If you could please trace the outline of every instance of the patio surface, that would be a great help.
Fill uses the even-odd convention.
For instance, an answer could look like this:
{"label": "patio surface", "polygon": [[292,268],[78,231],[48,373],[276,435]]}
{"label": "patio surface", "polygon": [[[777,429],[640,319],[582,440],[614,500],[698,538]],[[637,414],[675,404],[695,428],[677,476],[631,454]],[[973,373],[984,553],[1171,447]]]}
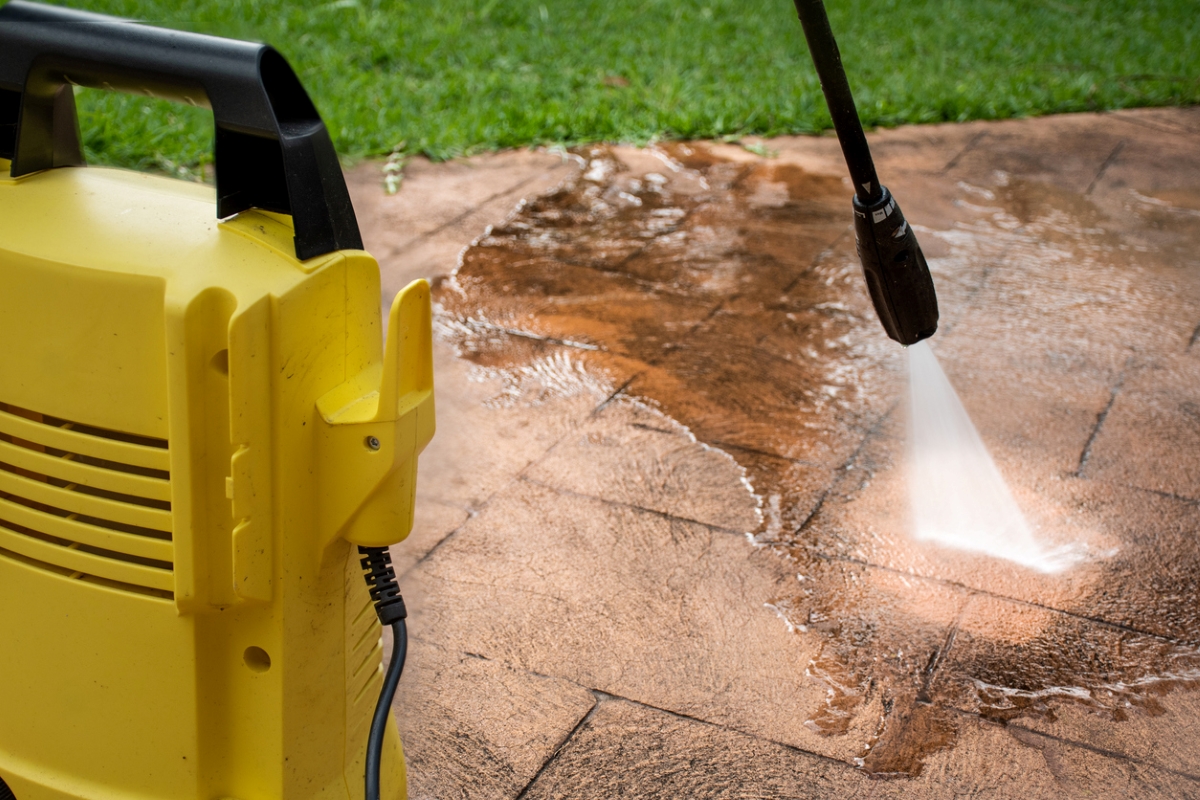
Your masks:
{"label": "patio surface", "polygon": [[348,175],[365,240],[383,267],[385,296],[419,276],[435,282],[438,433],[421,460],[415,531],[393,550],[410,610],[410,658],[395,706],[409,762],[410,798],[424,798],[1200,797],[1200,130],[1200,107],[904,128],[869,135],[880,174],[918,231],[938,287],[943,323],[931,343],[1027,516],[1046,542],[1084,547],[1086,562],[1053,576],[909,538],[904,475],[904,351],[886,339],[871,311],[853,253],[848,183],[834,138],[796,137],[759,142],[587,147],[570,153],[516,151],[439,164],[410,162],[398,194],[385,196],[379,164],[363,164]]}

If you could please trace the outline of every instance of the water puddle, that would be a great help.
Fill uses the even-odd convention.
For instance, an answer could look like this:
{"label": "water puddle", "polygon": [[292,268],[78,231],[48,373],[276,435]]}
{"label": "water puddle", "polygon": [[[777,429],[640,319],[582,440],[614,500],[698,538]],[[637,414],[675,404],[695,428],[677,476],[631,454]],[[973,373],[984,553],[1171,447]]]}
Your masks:
{"label": "water puddle", "polygon": [[[953,381],[968,377],[967,411],[980,427],[966,460],[1007,477],[1013,494],[986,492],[976,508],[1009,531],[1003,548],[960,549],[965,510],[917,499],[923,542],[909,535],[904,419],[905,352],[882,335],[865,295],[848,220],[851,190],[842,178],[812,173],[785,159],[757,159],[732,147],[672,144],[655,149],[588,147],[574,152],[582,168],[560,188],[528,202],[463,253],[457,275],[436,287],[441,333],[475,364],[515,383],[549,372],[559,393],[596,375],[685,425],[701,443],[726,451],[744,468],[764,516],[751,541],[785,558],[798,576],[794,590],[765,599],[797,634],[822,643],[806,679],[828,687],[826,704],[812,710],[807,727],[824,735],[861,736],[861,767],[881,775],[916,775],[928,754],[954,744],[956,708],[1002,720],[1031,715],[1051,717],[1067,702],[1118,719],[1136,709],[1154,709],[1165,689],[1200,678],[1200,592],[1194,578],[1200,559],[1178,535],[1177,564],[1161,570],[1166,534],[1138,533],[1161,512],[1111,497],[1092,480],[1079,450],[1139,348],[1160,345],[1174,317],[1197,319],[1195,280],[1165,263],[1196,243],[1189,214],[1153,218],[1167,245],[1110,229],[1108,218],[1082,197],[994,176],[989,186],[963,188],[941,230],[921,232],[944,306],[937,351]],[[941,497],[980,492],[917,456],[917,480]],[[1176,512],[1178,529],[1195,531],[1195,507]],[[915,368],[925,375],[938,367],[917,350]],[[938,410],[943,419],[967,419],[960,406]],[[1160,214],[1159,206],[1138,201],[1135,213]],[[920,222],[922,211],[905,197],[909,218]]]}

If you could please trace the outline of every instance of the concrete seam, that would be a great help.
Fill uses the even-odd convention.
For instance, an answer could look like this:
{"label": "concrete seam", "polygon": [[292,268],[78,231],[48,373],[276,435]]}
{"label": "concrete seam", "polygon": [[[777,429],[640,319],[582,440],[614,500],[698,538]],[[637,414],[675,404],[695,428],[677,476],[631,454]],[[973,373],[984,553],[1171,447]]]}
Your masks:
{"label": "concrete seam", "polygon": [[604,699],[601,693],[592,690],[594,702],[587,712],[558,744],[529,781],[516,796],[515,800],[523,800],[533,786],[551,764],[556,760],[559,755],[574,737],[594,716]]}
{"label": "concrete seam", "polygon": [[809,265],[798,274],[780,292],[785,295],[793,289],[803,276],[814,269],[833,253],[837,245],[849,234],[853,232],[853,225],[847,225],[841,229],[837,235],[823,248],[815,255]]}
{"label": "concrete seam", "polygon": [[653,515],[670,521],[701,526],[713,532],[729,534],[740,537],[744,536],[745,532],[689,518],[683,517],[655,509],[648,508],[635,504],[566,489],[559,488],[522,475],[519,479],[526,483],[546,489],[560,495],[576,497],[588,499],[608,505],[626,508],[632,510]]}
{"label": "concrete seam", "polygon": [[627,424],[632,428],[669,436],[675,436],[679,434],[679,431],[665,428],[662,428],[644,423],[634,422]]}
{"label": "concrete seam", "polygon": [[[564,257],[555,256],[550,260],[556,263],[593,271],[602,275],[619,277],[632,283],[637,286],[665,293],[675,293],[669,285],[632,275],[619,268],[625,265],[625,260],[614,266],[606,266]],[[637,253],[631,254],[630,259],[642,251],[640,249]]]}
{"label": "concrete seam", "polygon": [[831,483],[821,494],[812,510],[795,530],[792,535],[798,535],[807,529],[815,520],[829,495],[835,490],[843,473],[856,464],[858,459],[869,443],[873,441],[891,416],[899,406],[899,401],[895,401],[867,431],[863,438],[848,458],[837,469]]}
{"label": "concrete seam", "polygon": [[1101,618],[1057,608],[1045,604],[1013,597],[971,586],[957,581],[920,574],[877,564],[869,561],[848,556],[833,555],[813,549],[809,551],[815,556],[830,561],[846,562],[884,571],[910,578],[956,588],[965,592],[989,597],[1066,616],[1121,631],[1151,638],[1168,643],[1187,646],[1189,643],[1167,635],[1151,632],[1125,624],[1114,622]]}
{"label": "concrete seam", "polygon": [[736,727],[712,721],[623,696],[597,690],[592,691],[603,698],[627,703],[670,716],[740,735],[759,741],[778,746],[799,754],[815,758],[845,768],[857,771],[856,767],[849,763],[836,758],[812,751]]}
{"label": "concrete seam", "polygon": [[1200,504],[1200,498],[1193,498],[1178,494],[1161,490],[1157,490],[1130,484],[1117,483],[1116,485],[1125,488],[1154,495],[1186,504],[1195,506]]}
{"label": "concrete seam", "polygon": [[[663,714],[743,736],[778,746],[799,754],[812,757],[838,766],[858,770],[845,761],[736,727],[708,720],[607,691],[584,686],[568,678],[538,672],[520,667],[479,654],[460,652],[469,657],[499,663],[510,669],[540,678],[562,681],[586,689],[592,693],[596,701],[558,745],[515,800],[521,800],[544,771],[557,757],[579,730],[594,717],[602,702],[608,700],[623,702]],[[1035,730],[1023,725],[990,719],[977,712],[948,705],[930,704],[961,716],[969,717],[986,725],[1001,728],[1017,728],[1038,737],[1092,752],[1103,757],[1140,764],[1200,783],[1200,776],[1079,741]],[[422,642],[450,651],[439,644],[415,636]]]}
{"label": "concrete seam", "polygon": [[397,248],[391,255],[398,255],[420,243],[465,220],[482,209],[490,203],[507,195],[517,192],[525,186],[547,174],[543,172],[526,178],[508,188],[495,193],[476,204],[447,221],[428,231],[423,232],[407,242],[402,248]]}
{"label": "concrete seam", "polygon": [[402,581],[419,566],[423,564],[430,559],[437,550],[446,542],[454,536],[463,528],[478,514],[478,510],[473,511],[468,511],[468,515],[467,519],[447,533],[431,547],[406,570],[397,580]]}
{"label": "concrete seam", "polygon": [[1084,742],[1050,734],[1010,722],[1002,722],[990,719],[978,713],[949,706],[943,706],[948,710],[959,715],[971,717],[987,725],[1003,729],[1015,728],[1041,738],[1088,751],[1106,758],[1133,763],[1159,770],[1193,781],[1200,782],[1200,775],[1189,773],[1123,753],[1106,749]]}
{"label": "concrete seam", "polygon": [[497,497],[511,486],[524,478],[525,473],[529,468],[543,459],[567,437],[570,433],[565,433],[556,440],[540,455],[526,463],[514,477],[506,482],[490,495],[475,510],[468,510],[469,518],[445,536],[432,547],[407,570],[401,578],[405,577],[420,565],[428,561],[439,548],[463,529]]}
{"label": "concrete seam", "polygon": [[1112,117],[1129,124],[1163,133],[1188,137],[1200,134],[1200,129],[1172,122],[1168,123],[1162,123],[1152,122],[1117,112],[1112,113]]}
{"label": "concrete seam", "polygon": [[[983,267],[978,282],[968,289],[965,300],[961,305],[963,310],[975,307],[974,302],[987,286],[991,275],[996,265],[1006,265],[1008,259],[1016,247],[1017,242],[1013,241],[1006,245],[990,265]],[[948,336],[964,318],[965,314],[961,311],[954,319],[939,327],[941,338]],[[1028,227],[1023,224],[1009,232],[1015,236],[1025,234]]]}
{"label": "concrete seam", "polygon": [[703,328],[707,327],[712,320],[726,305],[731,300],[737,299],[741,295],[735,294],[723,298],[700,320],[691,327],[689,334],[695,334]]}
{"label": "concrete seam", "polygon": [[826,465],[816,462],[787,456],[748,446],[720,440],[713,440],[708,442],[709,446],[725,450],[735,450],[763,457],[776,459],[799,465],[823,469]]}
{"label": "concrete seam", "polygon": [[638,372],[629,378],[612,392],[611,394],[596,406],[590,414],[588,418],[595,418],[599,413],[623,394],[628,387],[632,385],[635,380],[644,373]]}
{"label": "concrete seam", "polygon": [[938,671],[944,663],[956,640],[963,616],[972,599],[972,595],[968,595],[959,608],[954,618],[948,627],[945,639],[941,645],[933,654],[922,675],[922,683],[916,698],[917,702],[927,704],[932,704],[932,688]]}
{"label": "concrete seam", "polygon": [[1116,159],[1126,143],[1126,140],[1120,140],[1102,164],[1084,194],[1086,196],[1090,196],[1092,192],[1107,170]]}
{"label": "concrete seam", "polygon": [[985,130],[978,133],[942,168],[941,174],[944,174],[955,167],[964,156],[969,152],[989,133]]}
{"label": "concrete seam", "polygon": [[566,677],[535,671],[481,654],[454,650],[436,642],[419,637],[412,637],[415,640],[448,652],[457,652],[467,657],[499,664],[511,670],[542,679],[561,681],[587,690],[596,698],[596,702],[557,746],[555,750],[515,800],[521,800],[538,778],[580,729],[594,717],[602,702],[609,700],[623,702],[675,717],[782,747],[794,752],[853,769],[847,762],[736,727],[712,721],[585,685]]}
{"label": "concrete seam", "polygon": [[1106,419],[1112,408],[1126,378],[1126,373],[1129,367],[1127,363],[1125,370],[1123,370],[1113,388],[1107,403],[1097,416],[1096,422],[1081,452],[1077,468],[1072,475],[1077,478],[1084,478],[1084,472],[1095,442]]}

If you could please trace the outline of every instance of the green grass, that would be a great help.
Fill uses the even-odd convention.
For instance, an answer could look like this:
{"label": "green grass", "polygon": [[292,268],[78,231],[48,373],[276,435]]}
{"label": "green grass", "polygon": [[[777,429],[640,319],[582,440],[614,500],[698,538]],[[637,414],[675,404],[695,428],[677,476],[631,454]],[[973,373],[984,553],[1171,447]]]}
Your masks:
{"label": "green grass", "polygon": [[[790,0],[335,0],[319,4],[271,0],[72,0],[71,5],[182,29],[271,42],[290,59],[320,109],[341,153],[350,159],[402,150],[438,159],[488,149],[532,144],[814,132],[831,125]],[[1200,102],[1200,14],[1192,0],[828,0],[829,11],[864,123],[870,126],[1015,117],[1047,113]],[[205,113],[140,98],[83,90],[79,98],[86,148],[93,161],[191,174],[210,159],[211,123]]]}

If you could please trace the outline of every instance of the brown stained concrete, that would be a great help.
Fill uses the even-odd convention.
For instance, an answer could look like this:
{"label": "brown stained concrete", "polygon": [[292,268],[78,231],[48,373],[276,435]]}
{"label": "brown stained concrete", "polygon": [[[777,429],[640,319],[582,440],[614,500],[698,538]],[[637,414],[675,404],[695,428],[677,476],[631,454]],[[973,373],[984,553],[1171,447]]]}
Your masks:
{"label": "brown stained concrete", "polygon": [[435,279],[439,432],[421,462],[416,529],[394,552],[412,613],[413,654],[395,707],[409,755],[413,797],[1125,797],[1200,797],[1200,582],[1200,432],[1195,407],[1200,401],[1200,109],[1164,109],[901,129],[870,134],[880,172],[917,228],[937,281],[943,324],[932,344],[1029,519],[1048,541],[1084,543],[1087,561],[1056,576],[915,542],[907,535],[902,354],[876,328],[854,260],[844,168],[832,137],[767,140],[768,159],[732,143],[499,154],[445,165],[411,164],[398,195],[385,197],[378,165],[362,165],[350,180],[368,246],[380,254],[388,290],[421,275]]}

